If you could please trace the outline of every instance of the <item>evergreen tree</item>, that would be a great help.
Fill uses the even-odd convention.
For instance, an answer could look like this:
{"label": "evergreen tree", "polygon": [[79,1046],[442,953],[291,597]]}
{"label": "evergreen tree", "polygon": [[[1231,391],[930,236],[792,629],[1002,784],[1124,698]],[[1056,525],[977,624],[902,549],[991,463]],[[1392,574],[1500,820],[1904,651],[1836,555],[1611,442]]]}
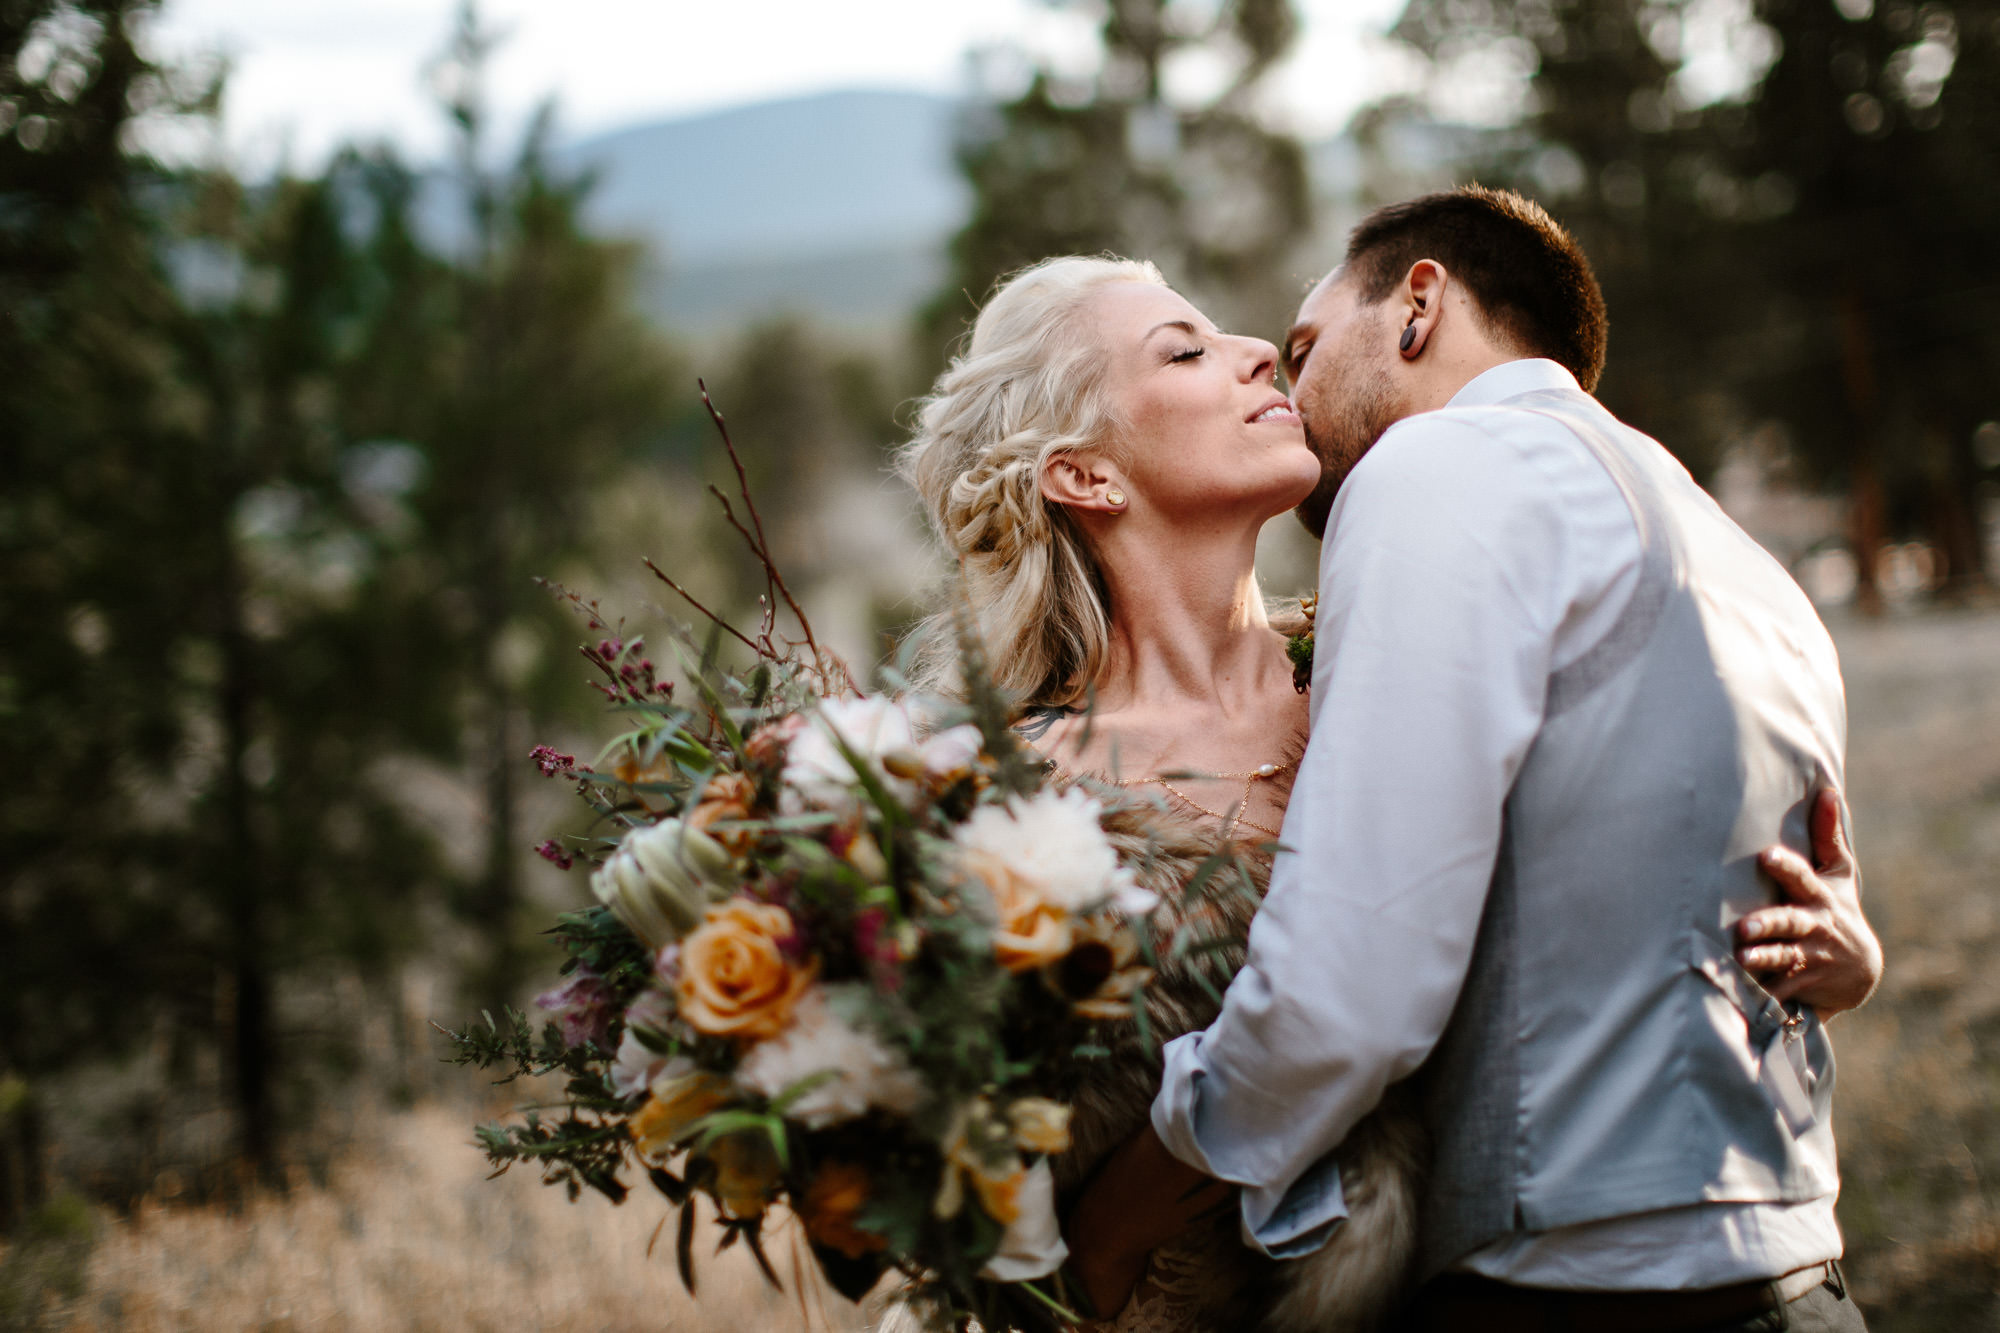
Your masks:
{"label": "evergreen tree", "polygon": [[1984,582],[1973,429],[1995,413],[1980,367],[1991,364],[2000,286],[1989,276],[2000,191],[1965,164],[1992,150],[2000,122],[1992,77],[2000,36],[1990,5],[1858,0],[1758,0],[1732,36],[1732,53],[1751,77],[1742,93],[1699,106],[1685,83],[1690,33],[1702,7],[1679,0],[1411,0],[1394,32],[1443,67],[1472,53],[1524,52],[1534,75],[1522,122],[1487,137],[1467,171],[1541,196],[1576,232],[1595,261],[1612,313],[1614,340],[1601,394],[1614,409],[1661,434],[1701,473],[1749,418],[1782,420],[1809,480],[1849,492],[1863,606],[1876,605],[1874,559],[1884,540],[1921,531],[1943,552],[1957,587]]}
{"label": "evergreen tree", "polygon": [[[0,1076],[40,1086],[65,1071],[142,1051],[157,1058],[119,1150],[138,1189],[168,1107],[183,1114],[218,1096],[235,1109],[241,1155],[267,1174],[279,1163],[281,1130],[330,1069],[351,1066],[362,1013],[331,1002],[338,982],[375,996],[452,901],[480,928],[475,984],[485,998],[509,1000],[520,951],[517,874],[527,851],[509,782],[526,764],[530,721],[576,705],[575,671],[545,646],[576,634],[533,580],[586,548],[581,499],[664,429],[670,418],[660,346],[623,301],[631,255],[585,236],[576,219],[585,183],[552,178],[536,132],[511,167],[477,173],[471,241],[455,250],[427,247],[416,225],[422,180],[385,153],[344,153],[320,176],[244,184],[223,170],[166,170],[131,151],[125,129],[136,106],[175,96],[176,78],[147,69],[128,40],[134,4],[9,8],[0,151],[0,349],[11,369],[0,381],[0,614],[21,631],[0,644],[0,725],[27,766],[0,801]],[[410,795],[413,767],[449,773],[470,762],[491,775],[485,875],[456,870]],[[219,1057],[219,1087],[196,1075]]]}
{"label": "evergreen tree", "polygon": [[583,547],[587,524],[583,503],[618,465],[630,463],[664,432],[675,411],[667,352],[629,303],[637,253],[586,236],[580,216],[589,178],[561,179],[547,160],[548,112],[533,123],[509,172],[488,170],[480,82],[492,39],[467,3],[437,75],[459,135],[457,184],[468,214],[465,250],[435,311],[441,356],[424,439],[438,482],[421,514],[438,543],[455,606],[453,652],[470,675],[465,703],[473,734],[466,755],[484,774],[487,853],[477,887],[460,906],[484,933],[471,979],[474,997],[492,1005],[508,998],[524,976],[527,921],[521,914],[525,840],[518,820],[519,780],[527,771],[523,710],[537,703],[545,711],[574,696],[574,672],[549,660],[530,673],[509,668],[508,643],[572,642],[576,626],[563,622],[533,582]]}

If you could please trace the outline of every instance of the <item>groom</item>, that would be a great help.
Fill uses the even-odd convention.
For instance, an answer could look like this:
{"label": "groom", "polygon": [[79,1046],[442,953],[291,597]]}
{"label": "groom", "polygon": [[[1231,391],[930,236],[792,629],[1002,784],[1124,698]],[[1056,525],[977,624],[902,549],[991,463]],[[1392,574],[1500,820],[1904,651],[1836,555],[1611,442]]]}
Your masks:
{"label": "groom", "polygon": [[[1586,258],[1541,208],[1513,194],[1469,187],[1381,209],[1355,229],[1345,261],[1306,297],[1284,351],[1297,402],[1326,474],[1300,516],[1323,531],[1311,735],[1246,963],[1213,1026],[1169,1044],[1152,1129],[1117,1154],[1071,1215],[1078,1270],[1102,1308],[1128,1291],[1146,1254],[1221,1182],[1237,1184],[1246,1237],[1278,1258],[1311,1252],[1346,1214],[1332,1150],[1393,1083],[1416,1073],[1436,1157],[1423,1213],[1415,1326],[1428,1329],[1862,1329],[1839,1272],[1831,1057],[1809,971],[1763,989],[1732,957],[1736,922],[1770,902],[1753,853],[1779,832],[1792,848],[1837,841],[1843,760],[1845,708],[1834,648],[1804,595],[1655,442],[1617,421],[1590,396],[1604,359],[1605,309]],[[1872,948],[1843,857],[1833,871],[1834,916]]]}

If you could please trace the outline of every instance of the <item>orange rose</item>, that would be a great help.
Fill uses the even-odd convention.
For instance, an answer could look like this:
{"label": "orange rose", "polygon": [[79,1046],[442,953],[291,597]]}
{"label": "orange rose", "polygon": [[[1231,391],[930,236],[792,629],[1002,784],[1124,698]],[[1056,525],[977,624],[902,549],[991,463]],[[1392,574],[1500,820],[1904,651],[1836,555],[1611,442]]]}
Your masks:
{"label": "orange rose", "polygon": [[1018,973],[1045,966],[1065,956],[1071,948],[1072,936],[1069,914],[1044,898],[1038,885],[1019,876],[997,859],[980,853],[968,853],[967,864],[990,891],[999,921],[994,943],[997,958],[1007,970]]}
{"label": "orange rose", "polygon": [[856,1218],[869,1197],[869,1179],[864,1169],[852,1163],[834,1162],[826,1165],[814,1177],[797,1209],[809,1236],[817,1243],[837,1251],[851,1260],[886,1247],[886,1238],[857,1226]]}
{"label": "orange rose", "polygon": [[794,924],[784,908],[738,899],[706,910],[704,922],[681,942],[680,975],[676,987],[681,1017],[704,1034],[761,1040],[774,1036],[788,1024],[794,1006],[813,979],[815,968],[793,966],[783,955],[778,942],[794,933]]}

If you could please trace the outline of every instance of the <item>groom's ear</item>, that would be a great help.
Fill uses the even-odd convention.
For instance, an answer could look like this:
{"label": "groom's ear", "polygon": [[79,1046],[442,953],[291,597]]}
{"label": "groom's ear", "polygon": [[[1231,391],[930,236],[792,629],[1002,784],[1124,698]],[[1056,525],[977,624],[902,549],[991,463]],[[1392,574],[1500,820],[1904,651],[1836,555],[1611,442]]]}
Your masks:
{"label": "groom's ear", "polygon": [[1446,293],[1450,284],[1450,276],[1446,269],[1434,260],[1424,259],[1411,266],[1403,286],[1403,325],[1398,337],[1398,352],[1407,361],[1413,361],[1422,353],[1444,314]]}
{"label": "groom's ear", "polygon": [[1073,509],[1105,513],[1117,513],[1125,506],[1112,503],[1107,495],[1116,488],[1117,480],[1100,460],[1084,454],[1060,453],[1052,456],[1045,462],[1039,475],[1039,486],[1044,497],[1050,501]]}

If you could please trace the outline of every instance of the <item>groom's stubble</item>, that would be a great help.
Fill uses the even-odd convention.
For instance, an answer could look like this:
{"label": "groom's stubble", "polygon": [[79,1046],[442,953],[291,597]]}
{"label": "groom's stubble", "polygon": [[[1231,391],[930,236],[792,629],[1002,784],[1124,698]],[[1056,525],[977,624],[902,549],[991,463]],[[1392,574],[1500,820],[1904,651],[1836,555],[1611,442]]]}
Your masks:
{"label": "groom's stubble", "polygon": [[1387,429],[1404,415],[1389,368],[1369,355],[1349,355],[1315,367],[1297,389],[1294,400],[1303,421],[1308,445],[1321,462],[1321,478],[1312,493],[1293,512],[1315,538],[1323,537],[1335,496],[1352,469]]}

